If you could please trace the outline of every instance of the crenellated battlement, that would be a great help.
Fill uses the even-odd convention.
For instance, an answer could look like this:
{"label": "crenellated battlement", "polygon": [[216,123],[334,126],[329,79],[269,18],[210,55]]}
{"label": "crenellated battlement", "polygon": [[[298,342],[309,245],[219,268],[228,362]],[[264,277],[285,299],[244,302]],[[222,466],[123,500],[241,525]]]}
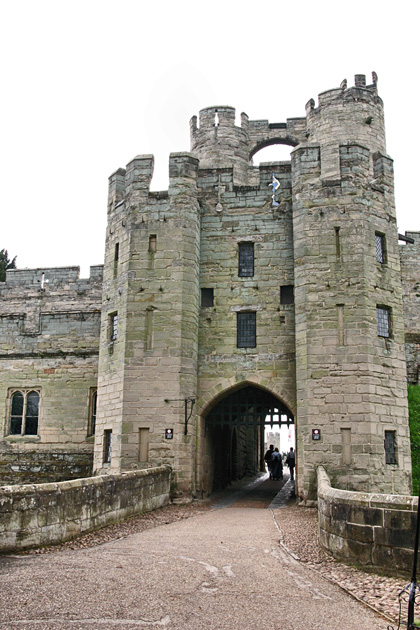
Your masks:
{"label": "crenellated battlement", "polygon": [[80,267],[76,266],[48,268],[22,269],[11,269],[6,271],[6,282],[0,284],[0,289],[10,289],[16,287],[22,288],[22,287],[42,289],[45,290],[49,287],[53,287],[64,285],[68,285],[71,290],[77,289],[77,285],[84,286],[94,285],[102,283],[103,275],[103,265],[90,266],[90,274],[89,278],[80,278]]}

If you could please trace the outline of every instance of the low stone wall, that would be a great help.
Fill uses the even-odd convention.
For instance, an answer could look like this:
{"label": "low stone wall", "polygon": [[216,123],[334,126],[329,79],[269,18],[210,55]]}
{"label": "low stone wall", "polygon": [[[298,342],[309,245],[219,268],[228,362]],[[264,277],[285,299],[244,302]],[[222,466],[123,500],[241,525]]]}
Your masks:
{"label": "low stone wall", "polygon": [[122,520],[134,515],[157,508],[169,503],[169,498],[171,479],[171,469],[168,465],[155,468],[112,475],[107,475],[54,483],[17,486],[4,486],[0,488],[0,553],[27,549],[33,547],[59,543],[77,536],[82,533]]}
{"label": "low stone wall", "polygon": [[318,498],[319,538],[320,544],[336,558],[363,568],[393,575],[398,574],[409,578],[411,573],[418,501],[417,497],[401,495],[393,495],[355,492],[331,488],[330,480],[324,468],[321,465],[318,469]]}

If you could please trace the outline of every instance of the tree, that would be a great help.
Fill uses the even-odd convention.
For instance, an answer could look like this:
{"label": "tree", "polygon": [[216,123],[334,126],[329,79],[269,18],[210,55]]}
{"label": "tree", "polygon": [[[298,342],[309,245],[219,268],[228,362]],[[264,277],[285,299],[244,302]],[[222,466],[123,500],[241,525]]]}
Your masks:
{"label": "tree", "polygon": [[6,279],[6,270],[11,269],[16,269],[16,263],[17,255],[11,261],[8,257],[8,253],[7,250],[3,249],[0,252],[0,282],[4,282]]}

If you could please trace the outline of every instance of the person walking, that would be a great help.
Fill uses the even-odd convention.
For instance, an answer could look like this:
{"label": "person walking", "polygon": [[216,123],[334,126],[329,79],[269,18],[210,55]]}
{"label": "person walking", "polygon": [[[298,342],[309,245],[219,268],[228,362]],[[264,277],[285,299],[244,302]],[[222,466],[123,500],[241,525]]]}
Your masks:
{"label": "person walking", "polygon": [[290,472],[290,480],[294,480],[295,459],[295,453],[293,447],[291,447],[286,459],[286,464],[288,465]]}
{"label": "person walking", "polygon": [[283,469],[281,456],[278,448],[275,448],[273,453],[272,456],[272,477],[274,480],[278,480],[282,478],[283,476]]}
{"label": "person walking", "polygon": [[269,448],[266,452],[264,458],[265,463],[266,463],[269,474],[269,477],[271,480],[272,476],[272,457],[274,450],[274,445],[271,444]]}

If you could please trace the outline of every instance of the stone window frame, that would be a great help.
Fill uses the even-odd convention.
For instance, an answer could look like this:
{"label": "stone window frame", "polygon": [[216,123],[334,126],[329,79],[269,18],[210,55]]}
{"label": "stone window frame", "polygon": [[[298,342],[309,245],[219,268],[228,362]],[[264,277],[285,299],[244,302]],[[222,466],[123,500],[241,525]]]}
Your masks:
{"label": "stone window frame", "polygon": [[377,326],[377,336],[381,338],[388,339],[392,339],[392,309],[385,305],[379,304],[376,306]]}
{"label": "stone window frame", "polygon": [[[256,311],[243,310],[243,311],[237,312],[237,348],[257,348],[257,315]],[[250,331],[249,322],[252,322],[252,327],[251,334],[249,334]]]}
{"label": "stone window frame", "polygon": [[88,427],[87,436],[92,438],[95,434],[96,426],[97,398],[98,391],[97,387],[91,387],[89,391],[89,398]]}
{"label": "stone window frame", "polygon": [[293,305],[294,303],[294,285],[293,285],[287,284],[289,285],[280,285],[280,304],[285,305]]}
{"label": "stone window frame", "polygon": [[[238,277],[242,277],[247,278],[254,277],[255,273],[255,245],[254,241],[249,241],[246,240],[238,242]],[[251,266],[251,261],[252,263],[252,269]]]}
{"label": "stone window frame", "polygon": [[397,450],[396,430],[384,430],[384,439],[385,461],[386,465],[398,465]]}
{"label": "stone window frame", "polygon": [[201,295],[201,308],[210,308],[214,306],[214,288],[212,287],[201,287],[200,293]]}
{"label": "stone window frame", "polygon": [[112,429],[105,429],[103,435],[103,464],[108,466],[111,462],[112,454]]}
{"label": "stone window frame", "polygon": [[118,313],[119,312],[115,311],[113,312],[108,314],[108,340],[110,343],[114,343],[117,339],[118,335]]}
{"label": "stone window frame", "polygon": [[[41,387],[16,387],[14,388],[9,388],[6,403],[6,417],[7,419],[5,428],[7,437],[18,439],[39,439],[39,430],[41,406]],[[32,393],[36,393],[38,396],[38,409],[36,433],[26,433],[27,407],[28,396]],[[24,399],[22,415],[21,433],[11,433],[12,409],[12,403],[13,395],[18,393],[22,394]]]}
{"label": "stone window frame", "polygon": [[385,234],[379,231],[375,231],[375,241],[376,257],[376,261],[381,267],[387,264],[387,257],[386,238]]}

